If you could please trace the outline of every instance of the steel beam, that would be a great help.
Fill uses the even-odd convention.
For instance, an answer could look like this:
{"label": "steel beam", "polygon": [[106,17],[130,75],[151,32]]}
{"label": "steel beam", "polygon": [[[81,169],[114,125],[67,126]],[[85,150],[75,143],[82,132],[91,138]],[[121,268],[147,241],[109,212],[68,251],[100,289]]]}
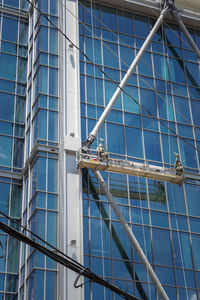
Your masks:
{"label": "steel beam", "polygon": [[182,21],[180,16],[176,8],[174,7],[175,8],[171,10],[171,11],[175,19],[179,25],[182,31],[186,37],[191,47],[198,57],[200,61],[200,51],[195,43],[192,38],[190,34]]}
{"label": "steel beam", "polygon": [[104,180],[99,171],[93,171],[93,172],[98,181],[99,181],[100,185],[104,192],[111,206],[118,218],[125,232],[131,243],[141,260],[154,285],[161,298],[161,299],[165,300],[169,300],[169,299],[165,291],[160,282],[153,269],[148,261],[146,256],[145,255],[136,238],[128,224],[124,218],[113,198]]}
{"label": "steel beam", "polygon": [[133,72],[135,68],[139,62],[147,48],[152,40],[153,37],[159,28],[168,12],[170,11],[170,6],[166,6],[162,11],[158,19],[152,29],[135,58],[133,61],[126,74],[119,85],[109,102],[101,116],[94,128],[89,135],[86,142],[86,143],[89,148],[96,138],[99,130],[103,124],[112,107],[115,103],[121,93],[122,93],[123,89],[127,83]]}

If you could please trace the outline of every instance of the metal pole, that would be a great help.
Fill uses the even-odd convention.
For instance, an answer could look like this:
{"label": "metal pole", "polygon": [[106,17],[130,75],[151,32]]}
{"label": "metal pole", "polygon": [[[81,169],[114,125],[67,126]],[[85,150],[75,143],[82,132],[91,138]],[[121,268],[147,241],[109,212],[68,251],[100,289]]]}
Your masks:
{"label": "metal pole", "polygon": [[152,40],[153,37],[159,28],[165,17],[168,13],[170,9],[167,5],[162,11],[158,19],[155,24],[138,53],[133,61],[126,74],[119,85],[109,102],[101,116],[94,128],[89,135],[87,139],[87,145],[90,146],[96,138],[98,132],[114,104],[121,93],[123,89],[133,72],[136,66]]}
{"label": "metal pole", "polygon": [[168,296],[167,295],[160,282],[151,266],[146,257],[138,242],[128,224],[121,213],[120,210],[117,205],[113,199],[112,195],[109,190],[104,180],[99,171],[94,170],[93,173],[100,183],[101,187],[103,190],[111,206],[118,218],[121,224],[131,243],[136,251],[148,273],[154,285],[160,296],[163,300],[169,300]]}
{"label": "metal pole", "polygon": [[171,9],[172,12],[181,29],[185,35],[191,47],[198,57],[200,60],[200,51],[197,46],[193,40],[191,36],[181,19],[177,10],[174,5],[174,9]]}

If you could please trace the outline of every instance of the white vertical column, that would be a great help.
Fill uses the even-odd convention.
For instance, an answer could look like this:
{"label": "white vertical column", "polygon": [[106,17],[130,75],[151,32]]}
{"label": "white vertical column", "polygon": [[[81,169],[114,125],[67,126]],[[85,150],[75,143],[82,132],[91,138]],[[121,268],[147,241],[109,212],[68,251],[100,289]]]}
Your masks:
{"label": "white vertical column", "polygon": [[[79,51],[71,45],[62,35],[59,35],[60,45],[60,133],[60,155],[59,159],[60,165],[60,227],[59,231],[60,239],[60,246],[61,250],[74,259],[83,264],[83,237],[82,214],[82,186],[81,173],[76,167],[76,152],[81,146],[80,117],[80,99],[79,76]],[[78,1],[74,0],[62,1],[63,5],[60,4],[60,27],[74,44],[78,45],[79,41],[78,28],[78,21],[73,15],[78,16]],[[60,290],[59,291],[59,299],[72,300],[70,299],[84,300],[83,291],[85,290],[80,288],[74,289],[74,282],[77,274],[63,267],[59,267],[60,270],[59,275]]]}

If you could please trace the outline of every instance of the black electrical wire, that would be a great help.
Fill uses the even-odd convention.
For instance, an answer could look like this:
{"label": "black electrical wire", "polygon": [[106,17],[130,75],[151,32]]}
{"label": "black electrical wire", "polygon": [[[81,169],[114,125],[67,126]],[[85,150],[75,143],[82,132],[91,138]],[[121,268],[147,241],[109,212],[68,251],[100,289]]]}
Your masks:
{"label": "black electrical wire", "polygon": [[99,284],[109,289],[115,293],[123,297],[128,300],[137,300],[139,299],[122,290],[116,286],[106,281],[92,272],[87,268],[86,268],[82,265],[76,266],[78,265],[73,262],[72,262],[56,253],[26,236],[18,231],[0,221],[0,229],[7,233],[7,234],[28,245],[34,248],[50,258],[68,268],[77,273],[82,275],[87,278],[91,281]]}
{"label": "black electrical wire", "polygon": [[103,74],[114,84],[126,95],[135,102],[138,106],[146,111],[151,117],[159,122],[167,129],[173,133],[176,137],[178,137],[186,143],[191,146],[200,153],[200,149],[199,149],[195,146],[189,142],[184,138],[178,135],[174,130],[169,127],[161,120],[155,116],[144,106],[138,103],[139,102],[135,99],[128,93],[122,88],[108,75],[102,69],[102,68],[95,63],[85,54],[83,50],[80,49],[77,45],[73,43],[69,37],[58,27],[55,25],[47,15],[47,14],[43,12],[29,0],[27,0],[28,3],[42,15],[43,15],[46,20],[59,32],[69,41],[69,43],[73,45],[88,61],[92,64]]}
{"label": "black electrical wire", "polygon": [[8,216],[4,213],[1,210],[0,213],[2,215],[9,220],[15,224],[19,226],[34,236],[42,242],[46,244],[48,246],[53,249],[57,252],[61,254],[72,261],[78,265],[82,267],[82,265],[75,260],[70,257],[66,254],[61,251],[54,246],[49,243],[33,232],[25,227],[14,220],[15,219]]}

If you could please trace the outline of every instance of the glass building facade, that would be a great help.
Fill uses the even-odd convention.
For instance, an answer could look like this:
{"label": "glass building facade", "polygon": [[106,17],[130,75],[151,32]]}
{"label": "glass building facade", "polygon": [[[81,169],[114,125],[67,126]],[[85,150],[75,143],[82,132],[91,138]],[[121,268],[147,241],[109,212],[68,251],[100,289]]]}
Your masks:
{"label": "glass building facade", "polygon": [[[98,275],[140,299],[160,299],[136,252],[132,247],[116,216],[92,172],[86,169],[80,170],[76,168],[76,152],[95,125],[156,21],[159,6],[154,3],[147,8],[144,4],[135,5],[133,0],[128,10],[123,1],[114,8],[112,0],[106,4],[90,1],[35,0],[36,10],[25,0],[1,0],[0,6],[0,211],[14,220],[0,216],[0,220],[27,235],[34,238],[13,221],[22,225],[89,268]],[[186,173],[186,182],[180,186],[169,183],[126,175],[101,172],[117,204],[136,237],[170,299],[200,300],[200,207],[199,203],[200,179],[200,63],[176,23],[167,19],[159,29],[104,123],[92,147],[97,148],[99,138],[103,138],[110,156],[168,168],[174,168],[175,153],[179,153]],[[88,300],[117,300],[121,297],[98,285],[91,282],[85,284],[83,289],[75,289],[73,285],[76,275],[34,249],[1,232],[0,241],[5,255],[0,260],[0,300],[20,299],[49,300],[65,299]],[[196,25],[188,27],[190,34],[200,50],[200,28]],[[200,20],[198,12],[194,18]],[[80,47],[80,53],[73,43]],[[189,14],[188,20],[194,16]],[[70,38],[69,42],[63,34]]]}

